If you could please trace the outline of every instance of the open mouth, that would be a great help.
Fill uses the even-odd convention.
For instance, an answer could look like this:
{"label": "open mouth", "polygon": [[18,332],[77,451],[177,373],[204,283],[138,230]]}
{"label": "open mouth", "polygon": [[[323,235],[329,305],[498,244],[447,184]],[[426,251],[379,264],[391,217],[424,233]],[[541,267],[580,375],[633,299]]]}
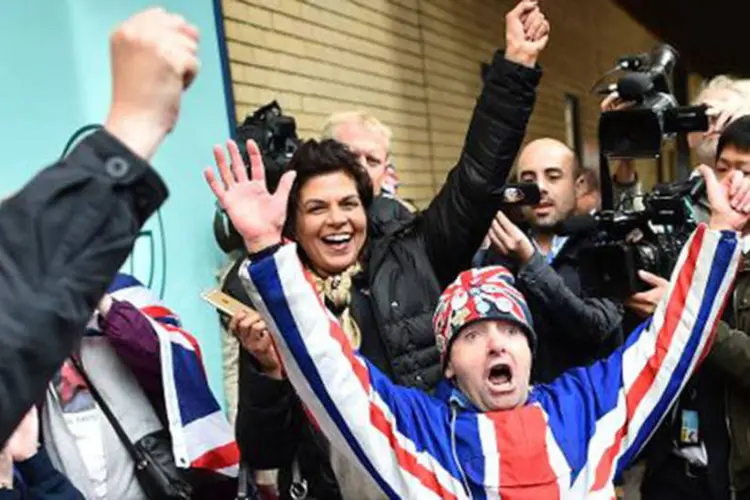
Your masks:
{"label": "open mouth", "polygon": [[513,373],[511,367],[507,363],[499,362],[491,366],[488,379],[491,384],[500,388],[511,385],[513,380]]}
{"label": "open mouth", "polygon": [[345,248],[352,239],[352,233],[339,233],[325,236],[321,238],[324,243],[331,248],[335,250],[339,250]]}

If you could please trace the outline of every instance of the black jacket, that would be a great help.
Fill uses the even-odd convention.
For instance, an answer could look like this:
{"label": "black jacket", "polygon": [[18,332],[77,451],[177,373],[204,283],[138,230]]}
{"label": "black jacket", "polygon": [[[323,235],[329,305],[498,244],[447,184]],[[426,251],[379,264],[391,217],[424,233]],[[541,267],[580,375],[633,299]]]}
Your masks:
{"label": "black jacket", "polygon": [[[621,304],[609,299],[595,298],[582,286],[582,274],[586,270],[580,265],[579,250],[588,243],[588,236],[584,234],[569,237],[550,266],[540,252],[536,252],[530,262],[519,269],[512,269],[516,277],[516,284],[527,300],[538,339],[538,344],[532,370],[532,381],[536,383],[550,382],[570,368],[586,365],[609,354],[622,343],[622,334],[623,309]],[[485,261],[485,265],[501,264],[507,266],[507,260],[491,251]]]}
{"label": "black jacket", "polygon": [[[522,141],[535,99],[535,89],[541,75],[539,70],[526,68],[507,61],[497,52],[470,123],[461,157],[438,194],[425,211],[415,217],[393,200],[378,198],[369,212],[369,239],[364,260],[366,278],[355,284],[353,313],[365,336],[373,334],[379,337],[385,352],[385,361],[372,360],[399,384],[430,390],[440,380],[441,368],[431,321],[440,292],[463,270],[470,268],[472,256],[480,245],[499,206],[495,192],[504,185]],[[307,482],[324,484],[324,490],[310,488],[315,498],[337,498],[336,486],[325,479],[333,476],[323,459],[327,454],[317,446],[291,386],[286,382],[267,380],[253,368],[250,356],[243,353],[241,360],[237,439],[244,460],[254,469],[287,468],[295,456],[313,466],[313,471],[300,464]],[[287,492],[282,479],[282,498]]]}
{"label": "black jacket", "polygon": [[0,205],[0,443],[5,442],[28,409],[43,396],[49,380],[71,351],[76,340],[81,337],[95,307],[128,255],[143,223],[166,200],[167,190],[159,176],[144,162],[108,133],[100,131],[87,138],[64,160],[42,171],[19,192]]}

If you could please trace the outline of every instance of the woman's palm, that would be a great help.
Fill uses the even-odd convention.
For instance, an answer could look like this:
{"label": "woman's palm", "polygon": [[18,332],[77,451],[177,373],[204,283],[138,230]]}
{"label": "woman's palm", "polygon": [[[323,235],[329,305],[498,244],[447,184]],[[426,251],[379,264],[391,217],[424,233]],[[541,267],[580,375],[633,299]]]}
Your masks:
{"label": "woman's palm", "polygon": [[238,182],[229,188],[220,202],[229,216],[238,232],[247,240],[256,235],[272,234],[276,232],[280,234],[286,217],[286,199],[282,199],[269,193],[263,181],[247,180]]}
{"label": "woman's palm", "polygon": [[227,145],[232,163],[232,169],[227,164],[223,150],[219,145],[213,149],[221,181],[217,179],[212,169],[205,170],[206,178],[219,203],[226,211],[236,229],[249,247],[260,241],[264,244],[270,241],[280,241],[282,229],[286,218],[288,197],[294,177],[294,172],[288,172],[283,176],[275,193],[269,193],[266,186],[264,169],[257,145],[252,141],[246,142],[251,165],[252,180],[248,178],[247,171],[236,144],[232,141],[228,141]]}

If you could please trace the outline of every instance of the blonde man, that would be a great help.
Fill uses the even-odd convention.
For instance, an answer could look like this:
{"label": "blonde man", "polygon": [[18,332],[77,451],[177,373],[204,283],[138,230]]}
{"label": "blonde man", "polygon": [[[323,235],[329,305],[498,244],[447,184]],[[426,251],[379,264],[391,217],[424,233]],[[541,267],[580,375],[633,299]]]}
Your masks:
{"label": "blonde man", "polygon": [[322,129],[321,139],[334,139],[347,145],[358,157],[360,162],[370,176],[376,196],[383,191],[393,196],[397,187],[397,178],[395,174],[395,170],[391,164],[391,143],[392,131],[374,116],[364,111],[347,111],[332,114]]}

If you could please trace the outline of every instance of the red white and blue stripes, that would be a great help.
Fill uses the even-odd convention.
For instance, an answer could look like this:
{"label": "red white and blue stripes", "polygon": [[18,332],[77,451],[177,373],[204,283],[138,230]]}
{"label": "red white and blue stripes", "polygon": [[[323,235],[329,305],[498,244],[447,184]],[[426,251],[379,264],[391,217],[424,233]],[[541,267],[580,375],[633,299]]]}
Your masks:
{"label": "red white and blue stripes", "polygon": [[612,481],[648,439],[706,352],[737,270],[739,250],[735,234],[710,231],[701,225],[683,251],[671,281],[667,299],[658,308],[651,322],[632,334],[624,345],[609,357],[588,367],[571,370],[550,384],[533,388],[526,406],[515,410],[483,414],[461,409],[456,414],[447,401],[395,385],[351,350],[341,329],[320,302],[298,260],[293,244],[240,270],[250,293],[271,327],[289,377],[303,401],[333,445],[359,463],[390,498],[477,498],[528,499],[563,498],[614,498]]}
{"label": "red white and blue stripes", "polygon": [[235,442],[233,429],[224,415],[208,384],[199,346],[197,340],[180,326],[179,318],[162,303],[152,292],[131,276],[120,273],[109,290],[114,300],[127,301],[140,310],[149,320],[158,337],[162,380],[166,410],[176,463],[179,467],[207,469],[231,477],[237,477],[239,468],[239,451]]}

